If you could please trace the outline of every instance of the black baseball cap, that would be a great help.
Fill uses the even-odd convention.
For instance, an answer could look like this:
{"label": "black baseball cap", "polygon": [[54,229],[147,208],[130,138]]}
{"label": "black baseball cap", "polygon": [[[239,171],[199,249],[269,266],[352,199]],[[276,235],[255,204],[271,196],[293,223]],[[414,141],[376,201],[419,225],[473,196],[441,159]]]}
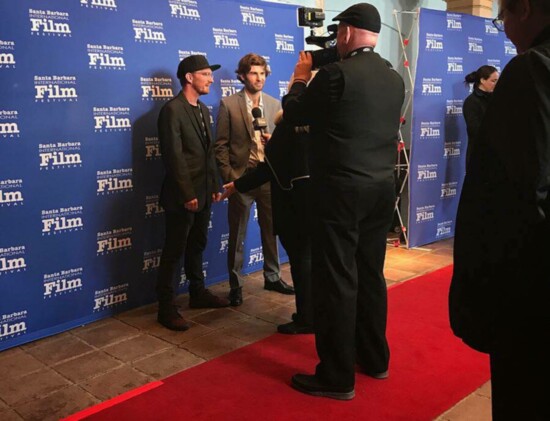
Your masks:
{"label": "black baseball cap", "polygon": [[381,20],[380,15],[376,7],[368,3],[358,3],[351,6],[333,18],[333,21],[338,21],[346,23],[354,27],[367,30],[375,33],[379,33],[381,29]]}
{"label": "black baseball cap", "polygon": [[211,65],[208,62],[207,58],[203,55],[191,55],[185,58],[178,64],[177,76],[179,80],[185,77],[185,74],[190,73],[196,72],[196,71],[208,68],[214,71],[220,68],[221,66],[217,64]]}

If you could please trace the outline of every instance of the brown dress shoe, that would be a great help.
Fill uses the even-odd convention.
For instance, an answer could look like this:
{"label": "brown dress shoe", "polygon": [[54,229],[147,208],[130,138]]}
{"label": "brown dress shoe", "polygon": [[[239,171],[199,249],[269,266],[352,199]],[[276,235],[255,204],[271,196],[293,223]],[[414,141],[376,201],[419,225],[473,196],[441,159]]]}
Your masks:
{"label": "brown dress shoe", "polygon": [[184,331],[188,330],[190,326],[177,310],[177,306],[173,305],[159,307],[159,310],[157,319],[160,324],[167,328],[171,330],[178,331]]}
{"label": "brown dress shoe", "polygon": [[205,289],[191,296],[190,295],[189,307],[194,309],[205,308],[219,308],[226,307],[230,305],[230,301],[225,298],[219,297],[211,293],[208,289]]}

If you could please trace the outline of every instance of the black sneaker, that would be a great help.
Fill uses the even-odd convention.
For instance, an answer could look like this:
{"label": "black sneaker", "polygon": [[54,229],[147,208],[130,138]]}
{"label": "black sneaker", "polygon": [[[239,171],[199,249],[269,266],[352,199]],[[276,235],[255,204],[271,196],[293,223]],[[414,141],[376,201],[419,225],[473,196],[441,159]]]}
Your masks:
{"label": "black sneaker", "polygon": [[324,384],[314,375],[297,374],[292,377],[292,387],[301,392],[311,395],[321,397],[326,397],[339,400],[350,400],[354,398],[355,394],[353,386],[345,388],[329,386]]}

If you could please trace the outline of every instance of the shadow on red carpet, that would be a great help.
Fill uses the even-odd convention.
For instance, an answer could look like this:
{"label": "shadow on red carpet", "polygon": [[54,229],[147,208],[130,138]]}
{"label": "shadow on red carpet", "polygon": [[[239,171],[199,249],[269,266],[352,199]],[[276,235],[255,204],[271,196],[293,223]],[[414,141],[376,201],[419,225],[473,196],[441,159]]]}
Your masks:
{"label": "shadow on red carpet", "polygon": [[295,420],[357,419],[379,421],[401,421],[432,420],[489,380],[488,357],[468,348],[452,335],[447,316],[447,297],[452,267],[447,267],[396,286],[389,291],[388,336],[391,350],[390,377],[386,380],[376,380],[358,373],[356,377],[356,398],[346,402],[308,396],[290,388],[290,378],[295,372],[312,373],[317,362],[313,335],[297,336],[273,335],[263,340],[172,376],[152,387],[145,387],[142,393],[135,391],[76,414],[67,419],[107,420]]}

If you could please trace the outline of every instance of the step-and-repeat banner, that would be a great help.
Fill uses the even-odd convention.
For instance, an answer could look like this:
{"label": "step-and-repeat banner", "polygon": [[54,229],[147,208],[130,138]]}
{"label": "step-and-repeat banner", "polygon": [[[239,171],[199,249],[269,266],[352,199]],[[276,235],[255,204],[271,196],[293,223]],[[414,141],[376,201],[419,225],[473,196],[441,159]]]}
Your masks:
{"label": "step-and-repeat banner", "polygon": [[467,144],[467,133],[462,111],[464,99],[470,94],[471,87],[464,84],[465,75],[486,64],[491,65],[501,70],[516,53],[514,45],[494,27],[491,19],[462,14],[422,9],[420,15],[417,67],[413,101],[413,117],[411,150],[409,228],[409,247],[418,246],[453,236],[457,209],[465,171],[465,155]]}
{"label": "step-and-repeat banner", "polygon": [[[155,300],[154,286],[164,239],[164,216],[158,200],[163,173],[156,123],[160,107],[181,90],[175,74],[179,61],[190,54],[205,54],[211,63],[221,63],[211,93],[201,98],[211,109],[214,123],[220,99],[243,88],[234,72],[241,56],[254,51],[269,61],[272,74],[267,80],[265,91],[278,99],[283,96],[299,50],[303,48],[303,30],[296,25],[296,7],[255,1],[212,0],[19,0],[0,4],[0,350],[78,326]],[[228,241],[227,202],[213,205],[208,247],[204,255],[204,271],[208,285],[227,278],[226,262]],[[264,265],[256,212],[253,208],[247,241],[244,272],[259,270]],[[182,272],[180,292],[186,291],[186,280]]]}

